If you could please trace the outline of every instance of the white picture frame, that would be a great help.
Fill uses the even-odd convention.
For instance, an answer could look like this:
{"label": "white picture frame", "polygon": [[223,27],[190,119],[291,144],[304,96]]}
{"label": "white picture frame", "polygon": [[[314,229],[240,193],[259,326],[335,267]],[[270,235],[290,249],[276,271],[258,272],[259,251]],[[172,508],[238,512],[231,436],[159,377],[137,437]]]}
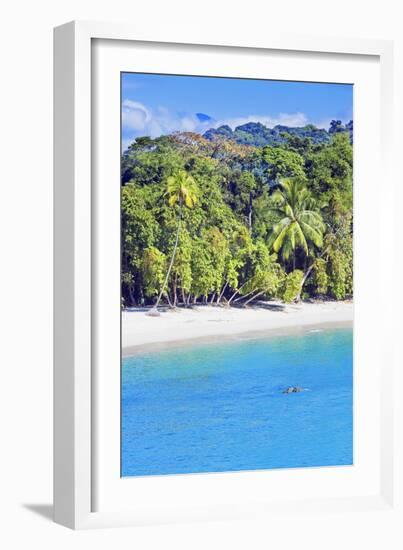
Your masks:
{"label": "white picture frame", "polygon": [[[108,311],[99,296],[100,284],[103,290],[113,287],[114,273],[96,282],[96,272],[101,267],[97,244],[100,216],[105,215],[108,200],[99,196],[94,175],[100,172],[94,156],[105,129],[115,123],[109,121],[98,127],[101,137],[93,132],[99,103],[94,104],[97,80],[94,48],[99,41],[111,41],[123,48],[139,45],[146,51],[148,44],[163,51],[167,47],[197,52],[201,60],[208,47],[209,53],[237,52],[247,56],[281,53],[284,57],[326,55],[326,62],[347,59],[357,56],[376,63],[373,102],[379,102],[379,127],[365,151],[372,151],[368,165],[376,170],[375,162],[381,163],[384,180],[391,183],[384,186],[382,202],[377,202],[374,193],[363,205],[363,212],[377,212],[372,234],[380,243],[382,235],[390,234],[393,223],[384,204],[394,204],[393,168],[391,159],[393,108],[393,46],[391,42],[271,34],[267,37],[248,36],[233,43],[205,34],[199,39],[187,36],[150,36],[144,31],[131,26],[105,23],[72,22],[55,29],[55,272],[54,491],[55,521],[72,528],[84,528],[240,517],[304,509],[309,505],[313,513],[343,509],[360,510],[394,510],[397,489],[394,459],[394,419],[398,413],[390,390],[395,360],[393,335],[396,330],[385,290],[393,283],[393,270],[379,270],[366,278],[368,283],[379,278],[379,291],[372,299],[371,308],[366,301],[367,287],[362,276],[362,292],[358,288],[359,342],[365,358],[363,342],[368,335],[367,360],[380,363],[371,374],[360,379],[380,402],[372,422],[379,428],[378,433],[366,432],[366,441],[359,443],[366,455],[363,459],[363,475],[359,478],[350,472],[285,470],[266,481],[263,472],[159,477],[137,480],[137,485],[121,491],[117,479],[106,479],[116,465],[118,448],[108,454],[111,442],[117,441],[117,417],[104,424],[99,404],[108,404],[106,392],[116,390],[116,376],[106,385],[104,375],[99,376],[99,332]],[[298,489],[281,500],[277,497],[258,500],[258,487],[265,483],[275,493],[288,477]],[[378,248],[379,264],[394,248],[390,240]],[[214,499],[205,494],[190,502],[190,495],[208,486],[209,495],[217,491]],[[116,358],[116,345],[102,349],[102,357]],[[355,393],[355,399],[370,411],[370,404],[363,393]],[[369,223],[369,217],[364,215],[358,221],[360,235]],[[365,173],[363,159],[357,164],[363,168],[358,177],[376,178],[373,173]],[[109,492],[103,489],[103,503],[99,510],[99,486],[107,487]],[[140,58],[133,49],[129,56],[135,65]],[[115,256],[119,244],[115,243],[107,252]],[[119,142],[114,152],[115,160],[121,155]],[[374,349],[372,336],[379,338],[379,348]],[[166,72],[172,71],[172,61],[166,61]],[[218,493],[230,494],[228,499],[218,499]],[[138,502],[136,506],[129,503],[131,493]],[[113,140],[100,144],[113,149]],[[148,57],[144,56],[141,67],[144,72]],[[116,394],[110,410],[116,410]],[[116,176],[116,162],[110,173]],[[100,462],[97,455],[109,457]],[[308,485],[319,490],[307,491]],[[110,368],[105,360],[103,370]],[[375,483],[366,489],[370,479]]]}

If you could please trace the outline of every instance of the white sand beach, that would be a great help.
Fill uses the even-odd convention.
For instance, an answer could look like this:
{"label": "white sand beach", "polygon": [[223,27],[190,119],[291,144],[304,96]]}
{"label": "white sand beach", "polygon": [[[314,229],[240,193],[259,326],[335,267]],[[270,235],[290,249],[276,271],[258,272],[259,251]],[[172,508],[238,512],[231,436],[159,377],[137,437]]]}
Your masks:
{"label": "white sand beach", "polygon": [[152,347],[153,345],[197,339],[204,340],[227,338],[245,333],[255,333],[270,332],[282,334],[298,331],[331,326],[352,326],[353,316],[353,302],[327,302],[290,304],[283,304],[279,302],[267,302],[260,307],[246,308],[229,308],[213,306],[198,306],[187,309],[180,308],[173,310],[162,311],[159,317],[148,316],[145,311],[124,311],[122,315],[122,349],[124,357],[134,353],[141,347]]}

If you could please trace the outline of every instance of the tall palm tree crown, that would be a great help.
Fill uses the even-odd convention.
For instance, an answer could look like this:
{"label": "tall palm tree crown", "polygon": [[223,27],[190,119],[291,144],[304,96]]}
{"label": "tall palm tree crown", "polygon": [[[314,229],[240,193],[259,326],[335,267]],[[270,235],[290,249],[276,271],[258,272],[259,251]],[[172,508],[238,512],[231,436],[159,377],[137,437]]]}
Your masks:
{"label": "tall palm tree crown", "polygon": [[167,194],[169,197],[169,205],[174,206],[177,202],[181,207],[184,203],[188,208],[192,208],[197,203],[197,193],[196,184],[192,176],[182,169],[178,173],[167,178]]}
{"label": "tall palm tree crown", "polygon": [[283,180],[280,184],[280,188],[274,192],[272,198],[273,202],[273,206],[272,210],[279,215],[280,219],[274,226],[268,240],[268,245],[277,253],[281,253],[283,259],[287,261],[295,252],[297,248],[302,249],[307,256],[309,253],[309,246],[312,244],[319,248],[323,245],[323,234],[325,230],[325,226],[321,214],[315,210],[315,202],[303,182],[295,179]]}

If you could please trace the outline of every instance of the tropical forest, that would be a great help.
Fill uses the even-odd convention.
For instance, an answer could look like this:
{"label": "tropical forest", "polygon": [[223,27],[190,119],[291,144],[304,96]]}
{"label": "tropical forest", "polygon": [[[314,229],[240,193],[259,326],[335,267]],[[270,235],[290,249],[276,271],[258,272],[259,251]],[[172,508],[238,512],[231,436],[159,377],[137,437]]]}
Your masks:
{"label": "tropical forest", "polygon": [[248,307],[270,299],[287,303],[311,300],[346,300],[353,295],[353,124],[333,120],[328,130],[309,125],[299,128],[280,126],[269,128],[260,123],[248,123],[233,130],[228,126],[210,129],[203,134],[191,132],[177,132],[155,138],[137,137],[122,154],[121,167],[121,263],[122,307],[148,306],[191,307],[195,304]]}

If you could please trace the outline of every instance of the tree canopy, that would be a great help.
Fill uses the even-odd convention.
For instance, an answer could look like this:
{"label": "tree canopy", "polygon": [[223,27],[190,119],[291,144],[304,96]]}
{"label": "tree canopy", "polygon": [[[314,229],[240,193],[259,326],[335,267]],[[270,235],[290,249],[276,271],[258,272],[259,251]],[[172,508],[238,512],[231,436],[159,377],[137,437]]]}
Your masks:
{"label": "tree canopy", "polygon": [[353,290],[352,243],[352,129],[335,121],[326,139],[314,141],[308,134],[314,135],[316,128],[306,128],[302,134],[289,134],[281,128],[276,130],[282,139],[273,144],[259,146],[233,141],[231,128],[223,128],[215,138],[192,133],[178,133],[153,139],[146,137],[138,138],[122,155],[121,225],[122,231],[122,298],[124,306],[155,305],[158,299],[172,306],[208,303],[245,305],[259,298],[291,301],[301,298],[325,297],[339,300],[351,295]]}

